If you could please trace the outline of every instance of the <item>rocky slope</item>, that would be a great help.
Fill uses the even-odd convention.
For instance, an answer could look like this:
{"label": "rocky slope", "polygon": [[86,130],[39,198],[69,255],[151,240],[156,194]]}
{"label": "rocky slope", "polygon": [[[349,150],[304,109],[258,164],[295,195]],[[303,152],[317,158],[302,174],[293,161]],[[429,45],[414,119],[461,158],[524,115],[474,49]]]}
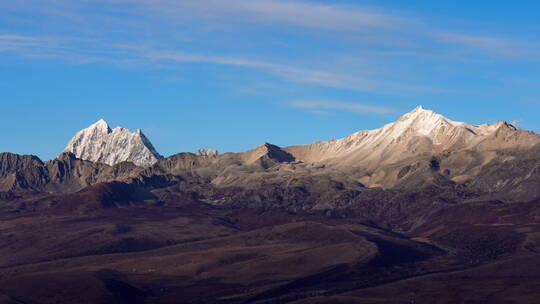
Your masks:
{"label": "rocky slope", "polygon": [[64,152],[70,152],[80,159],[112,165],[126,161],[133,162],[136,166],[147,167],[152,165],[162,157],[156,150],[140,129],[133,132],[121,127],[111,129],[104,120],[100,120],[87,128],[80,131],[72,138],[65,148]]}

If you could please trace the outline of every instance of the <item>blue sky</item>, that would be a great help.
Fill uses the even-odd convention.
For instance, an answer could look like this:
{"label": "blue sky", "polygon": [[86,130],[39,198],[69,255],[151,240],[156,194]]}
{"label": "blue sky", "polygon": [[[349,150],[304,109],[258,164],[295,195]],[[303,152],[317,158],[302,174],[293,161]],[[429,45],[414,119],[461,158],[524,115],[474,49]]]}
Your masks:
{"label": "blue sky", "polygon": [[359,130],[376,128],[421,104],[450,118],[473,123],[516,121],[521,128],[540,132],[540,6],[539,1],[436,1],[420,0],[338,1],[256,0],[19,0],[0,2],[0,110],[0,150],[24,154],[35,154],[45,160],[56,156],[75,132],[104,117],[112,127],[142,128],[163,156],[203,148],[216,148],[221,151],[244,151],[266,141],[283,146],[342,137]]}

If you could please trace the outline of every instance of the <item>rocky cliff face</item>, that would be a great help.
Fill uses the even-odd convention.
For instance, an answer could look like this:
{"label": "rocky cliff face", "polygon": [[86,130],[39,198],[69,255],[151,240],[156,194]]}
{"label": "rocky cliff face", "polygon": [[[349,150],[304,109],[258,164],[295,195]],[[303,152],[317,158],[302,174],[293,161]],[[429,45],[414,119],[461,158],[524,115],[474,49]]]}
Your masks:
{"label": "rocky cliff face", "polygon": [[140,129],[133,132],[121,127],[111,129],[104,120],[100,120],[89,127],[78,132],[67,145],[64,151],[72,153],[78,158],[85,160],[107,164],[112,166],[118,163],[127,161],[132,162],[137,166],[148,167],[154,164],[162,157],[156,150]]}
{"label": "rocky cliff face", "polygon": [[17,191],[27,189],[34,189],[34,186],[47,184],[49,181],[47,174],[45,172],[43,162],[38,157],[31,155],[20,155],[9,153],[0,153],[0,191]]}
{"label": "rocky cliff face", "polygon": [[11,174],[22,171],[28,168],[31,168],[37,166],[43,165],[42,161],[38,157],[31,155],[21,155],[10,153],[0,153],[0,178],[5,177]]}
{"label": "rocky cliff face", "polygon": [[0,192],[36,191],[41,192],[53,192],[66,193],[78,191],[91,185],[104,182],[119,181],[131,181],[131,179],[136,178],[143,168],[137,166],[130,162],[124,162],[111,166],[105,164],[78,159],[74,154],[65,152],[59,155],[56,159],[44,162],[35,156],[31,155],[19,155],[8,153],[0,153]]}

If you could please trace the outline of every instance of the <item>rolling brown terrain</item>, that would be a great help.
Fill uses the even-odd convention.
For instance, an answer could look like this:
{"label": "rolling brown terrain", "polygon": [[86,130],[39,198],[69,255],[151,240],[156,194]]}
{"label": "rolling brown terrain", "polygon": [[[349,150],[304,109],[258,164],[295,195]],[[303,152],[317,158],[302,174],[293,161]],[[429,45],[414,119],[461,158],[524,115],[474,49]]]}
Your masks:
{"label": "rolling brown terrain", "polygon": [[[123,152],[121,161],[110,164],[81,159],[68,151],[45,163],[36,157],[9,153],[0,153],[0,302],[5,303],[537,303],[540,296],[540,135],[519,129],[508,123],[475,126],[450,120],[431,111],[418,107],[395,122],[376,130],[358,132],[345,138],[301,146],[281,147],[267,143],[242,153],[182,153],[154,160],[146,166],[137,166],[128,158],[141,159],[129,151]],[[78,140],[89,145],[99,130],[90,128],[77,133],[92,136]],[[88,157],[110,160],[114,158],[93,149]],[[98,128],[113,132],[101,122]]]}

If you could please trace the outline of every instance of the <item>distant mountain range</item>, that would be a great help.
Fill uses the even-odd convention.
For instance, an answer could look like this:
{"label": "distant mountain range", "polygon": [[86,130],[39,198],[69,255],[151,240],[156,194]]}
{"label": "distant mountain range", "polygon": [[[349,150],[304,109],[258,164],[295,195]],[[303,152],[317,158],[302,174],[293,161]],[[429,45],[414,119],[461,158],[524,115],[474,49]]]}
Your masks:
{"label": "distant mountain range", "polygon": [[[44,163],[35,156],[24,156],[1,153],[0,188],[4,191],[14,191],[23,190],[72,192],[100,182],[121,181],[131,183],[135,180],[143,180],[154,177],[173,182],[186,175],[200,183],[221,187],[253,187],[263,181],[274,180],[279,183],[284,180],[320,176],[370,188],[397,189],[415,189],[429,185],[460,185],[476,192],[515,194],[516,185],[526,183],[534,176],[525,168],[518,174],[505,176],[499,173],[513,168],[522,162],[535,157],[540,141],[540,136],[534,133],[518,129],[510,123],[501,122],[476,126],[462,122],[457,122],[419,106],[396,121],[378,129],[358,132],[344,138],[297,146],[281,147],[266,143],[246,152],[220,154],[213,150],[201,150],[195,154],[181,153],[163,159],[140,129],[134,132],[121,127],[111,129],[105,121],[101,120],[76,134],[66,147],[65,152],[55,159]],[[494,167],[501,168],[496,175],[487,173]],[[490,182],[488,187],[484,182],[487,178]]]}
{"label": "distant mountain range", "polygon": [[111,129],[103,119],[76,134],[57,158],[44,162],[35,156],[0,152],[0,303],[179,303],[241,303],[537,303],[539,298],[540,246],[540,135],[519,129],[507,122],[477,125],[454,121],[419,106],[396,121],[378,129],[358,132],[344,138],[282,148],[267,142],[242,153],[219,153],[213,149],[162,157],[140,130],[133,132],[120,127]]}
{"label": "distant mountain range", "polygon": [[[291,154],[295,161],[333,163],[341,166],[370,167],[378,167],[382,164],[396,163],[404,159],[424,154],[436,154],[445,151],[470,150],[480,148],[480,150],[529,147],[539,142],[535,135],[505,144],[494,138],[497,132],[512,131],[520,132],[512,125],[506,122],[499,122],[491,125],[487,124],[477,126],[451,120],[441,115],[419,106],[395,122],[386,125],[378,129],[357,132],[345,138],[314,143],[313,144],[278,148]],[[132,162],[139,167],[150,167],[162,158],[140,129],[133,132],[121,127],[113,129],[102,119],[94,124],[78,132],[67,145],[64,151],[72,153],[78,158],[85,160],[113,165],[126,161]],[[213,149],[207,150],[201,149],[196,153],[200,156],[217,156],[217,151]]]}

